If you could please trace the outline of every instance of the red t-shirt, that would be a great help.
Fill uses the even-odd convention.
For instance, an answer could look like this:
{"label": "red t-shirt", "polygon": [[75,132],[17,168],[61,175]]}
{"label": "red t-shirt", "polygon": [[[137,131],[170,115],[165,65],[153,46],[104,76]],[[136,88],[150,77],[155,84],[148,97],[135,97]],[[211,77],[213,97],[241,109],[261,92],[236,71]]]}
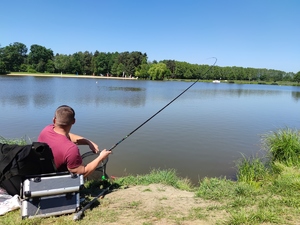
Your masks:
{"label": "red t-shirt", "polygon": [[73,169],[78,167],[82,164],[82,160],[79,149],[76,144],[69,140],[66,136],[59,134],[54,131],[54,125],[47,125],[41,132],[39,136],[37,141],[47,143],[51,149],[54,157],[54,161],[57,169],[59,171],[66,171],[69,169],[67,168]]}

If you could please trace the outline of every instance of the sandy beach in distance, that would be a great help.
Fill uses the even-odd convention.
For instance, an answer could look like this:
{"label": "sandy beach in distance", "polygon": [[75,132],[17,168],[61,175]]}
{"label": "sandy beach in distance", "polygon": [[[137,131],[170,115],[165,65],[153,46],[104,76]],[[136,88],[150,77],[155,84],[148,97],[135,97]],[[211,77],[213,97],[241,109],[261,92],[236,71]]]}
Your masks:
{"label": "sandy beach in distance", "polygon": [[79,75],[61,74],[46,74],[36,73],[32,74],[22,73],[10,73],[12,74],[7,74],[7,76],[32,76],[49,77],[54,77],[71,78],[84,78],[107,79],[112,79],[135,80],[139,78],[127,77],[120,77],[106,76],[102,76],[84,75]]}

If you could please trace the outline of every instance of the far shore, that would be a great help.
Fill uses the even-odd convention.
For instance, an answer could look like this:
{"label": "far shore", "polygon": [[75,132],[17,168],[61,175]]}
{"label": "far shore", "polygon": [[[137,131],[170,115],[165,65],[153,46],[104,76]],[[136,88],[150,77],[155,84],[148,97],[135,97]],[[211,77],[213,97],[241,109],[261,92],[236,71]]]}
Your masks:
{"label": "far shore", "polygon": [[81,75],[63,74],[52,74],[34,73],[9,73],[11,74],[7,74],[7,76],[31,76],[48,77],[54,77],[71,78],[85,78],[108,79],[120,79],[135,80],[139,78],[134,77],[121,77],[107,76],[103,76],[85,75]]}

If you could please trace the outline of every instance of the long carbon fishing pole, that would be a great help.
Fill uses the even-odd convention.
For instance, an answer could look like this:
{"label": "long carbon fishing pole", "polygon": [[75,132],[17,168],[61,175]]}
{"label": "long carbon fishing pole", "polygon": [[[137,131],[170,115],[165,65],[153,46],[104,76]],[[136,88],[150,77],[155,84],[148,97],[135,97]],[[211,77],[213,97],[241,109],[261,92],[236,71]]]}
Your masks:
{"label": "long carbon fishing pole", "polygon": [[[108,150],[106,151],[111,151],[115,148],[122,142],[130,136],[135,132],[149,121],[158,114],[162,111],[177,99],[182,95],[194,85],[201,79],[199,78],[188,87],[172,100],[162,108],[153,115],[148,119],[131,132],[118,142],[114,145]],[[215,65],[217,61],[217,58],[215,57],[211,57],[215,59],[215,61],[203,75],[207,74]]]}
{"label": "long carbon fishing pole", "polygon": [[[172,103],[199,81],[200,78],[199,78],[194,82],[182,92],[167,104],[153,115],[148,119],[131,132],[126,136],[118,142],[108,150],[106,151],[111,151],[116,147],[122,142],[135,132],[145,124],[158,114]],[[92,204],[100,197],[104,195],[108,192],[112,185],[112,183],[110,186],[105,189],[100,193],[91,201],[83,208],[78,212],[75,214],[73,219],[76,221],[77,220],[81,219],[85,211],[86,210],[91,207]],[[215,59],[215,60],[214,64],[209,67],[209,68],[203,75],[207,74],[217,62],[217,58],[213,57],[211,57]]]}
{"label": "long carbon fishing pole", "polygon": [[99,198],[102,196],[104,196],[109,190],[112,186],[112,183],[110,186],[106,188],[100,193],[92,200],[84,207],[74,215],[73,220],[75,220],[76,221],[81,219],[84,213],[84,211],[91,207],[94,202]]}

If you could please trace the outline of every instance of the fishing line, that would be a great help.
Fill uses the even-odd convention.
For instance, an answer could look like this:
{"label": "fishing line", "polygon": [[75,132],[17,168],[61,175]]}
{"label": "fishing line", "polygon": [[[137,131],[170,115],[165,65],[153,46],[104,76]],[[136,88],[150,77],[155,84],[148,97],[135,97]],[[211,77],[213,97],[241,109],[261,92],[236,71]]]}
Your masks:
{"label": "fishing line", "polygon": [[[118,142],[114,145],[108,150],[106,151],[111,151],[115,148],[122,142],[130,136],[140,128],[148,122],[153,118],[167,107],[182,95],[194,85],[200,80],[200,77],[188,87],[172,100],[162,108],[153,115],[148,119],[131,132]],[[203,75],[206,75],[215,65],[217,61],[217,58],[215,57],[210,57],[216,60],[215,61]]]}

